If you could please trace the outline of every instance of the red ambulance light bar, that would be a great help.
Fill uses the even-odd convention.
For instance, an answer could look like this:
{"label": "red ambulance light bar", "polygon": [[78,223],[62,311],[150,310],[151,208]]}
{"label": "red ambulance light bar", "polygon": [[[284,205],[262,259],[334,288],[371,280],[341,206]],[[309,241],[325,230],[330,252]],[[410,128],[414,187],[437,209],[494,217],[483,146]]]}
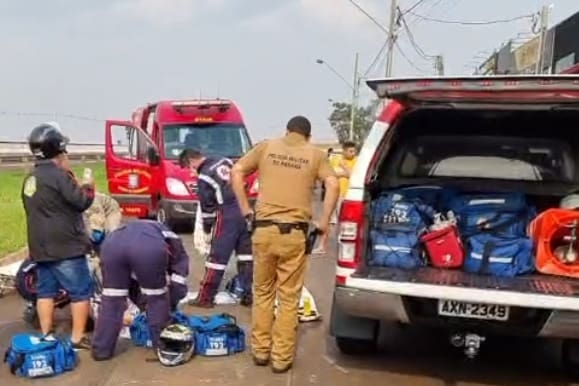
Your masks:
{"label": "red ambulance light bar", "polygon": [[381,98],[400,99],[414,94],[434,96],[439,95],[452,95],[456,97],[458,92],[462,92],[470,94],[481,93],[481,96],[487,96],[492,93],[513,94],[549,93],[553,97],[557,96],[561,99],[576,99],[579,92],[579,75],[502,75],[500,76],[476,76],[454,77],[405,78],[372,79],[367,81],[367,85]]}

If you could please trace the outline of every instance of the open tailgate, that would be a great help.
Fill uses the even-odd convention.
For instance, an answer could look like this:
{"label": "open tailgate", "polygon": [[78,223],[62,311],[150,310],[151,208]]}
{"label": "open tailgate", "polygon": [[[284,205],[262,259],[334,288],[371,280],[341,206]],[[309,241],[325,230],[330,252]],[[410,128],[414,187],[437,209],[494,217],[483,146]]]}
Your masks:
{"label": "open tailgate", "polygon": [[553,103],[557,104],[568,103],[579,103],[579,75],[533,75],[511,76],[489,76],[445,77],[397,78],[367,80],[367,84],[381,98],[394,99],[407,102],[422,103],[439,102],[454,103],[515,103],[519,104]]}

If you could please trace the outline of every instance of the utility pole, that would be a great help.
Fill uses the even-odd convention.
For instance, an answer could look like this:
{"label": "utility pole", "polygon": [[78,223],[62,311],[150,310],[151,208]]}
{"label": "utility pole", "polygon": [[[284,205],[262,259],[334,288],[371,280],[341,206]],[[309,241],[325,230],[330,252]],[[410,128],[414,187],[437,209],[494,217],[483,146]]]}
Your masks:
{"label": "utility pole", "polygon": [[386,65],[386,71],[385,73],[386,77],[392,77],[392,72],[394,55],[394,45],[396,41],[396,30],[397,8],[397,4],[396,0],[391,0],[390,19],[389,23],[388,40],[388,47]]}
{"label": "utility pole", "polygon": [[350,121],[349,140],[354,141],[354,136],[355,118],[357,109],[360,79],[358,73],[359,53],[355,53],[355,57],[353,83],[352,99],[351,108]]}
{"label": "utility pole", "polygon": [[437,55],[435,58],[435,65],[434,65],[437,75],[442,76],[444,75],[444,60],[442,55]]}
{"label": "utility pole", "polygon": [[538,48],[538,55],[536,67],[535,74],[542,74],[544,67],[544,59],[546,44],[546,36],[549,25],[549,19],[551,6],[542,6],[540,13],[540,28]]}

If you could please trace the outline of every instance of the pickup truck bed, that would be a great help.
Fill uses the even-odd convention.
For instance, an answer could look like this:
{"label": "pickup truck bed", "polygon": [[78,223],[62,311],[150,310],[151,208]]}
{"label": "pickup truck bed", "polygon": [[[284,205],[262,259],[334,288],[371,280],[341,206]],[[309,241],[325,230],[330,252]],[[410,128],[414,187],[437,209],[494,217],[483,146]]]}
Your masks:
{"label": "pickup truck bed", "polygon": [[[367,307],[372,303],[377,310],[384,306],[390,313],[395,311],[396,319],[408,323],[461,330],[470,328],[480,332],[527,336],[537,336],[544,329],[553,309],[577,309],[579,305],[579,280],[545,275],[531,275],[512,278],[502,278],[472,274],[457,270],[449,270],[426,267],[410,271],[390,268],[364,267],[357,270],[351,277],[353,286],[369,292],[358,293],[350,301],[364,303]],[[465,303],[478,304],[489,304],[488,309],[498,310],[499,305],[508,306],[510,310],[508,318],[504,320],[481,320],[486,318],[467,318],[440,314],[440,306],[439,299],[451,299],[446,301],[447,310],[455,312],[465,308]],[[363,294],[377,294],[376,290],[391,297],[379,298],[374,297],[363,299]],[[399,296],[397,303],[391,296]],[[357,306],[350,303],[351,307],[356,308],[362,305]],[[477,311],[483,308],[475,305]],[[369,311],[368,316],[377,311]]]}
{"label": "pickup truck bed", "polygon": [[575,297],[579,296],[579,280],[561,277],[542,275],[529,275],[512,278],[502,278],[472,274],[457,270],[438,269],[426,267],[411,271],[388,268],[373,268],[365,267],[354,273],[352,277],[374,280],[383,280],[395,282],[452,286],[468,288],[488,289],[556,296]]}

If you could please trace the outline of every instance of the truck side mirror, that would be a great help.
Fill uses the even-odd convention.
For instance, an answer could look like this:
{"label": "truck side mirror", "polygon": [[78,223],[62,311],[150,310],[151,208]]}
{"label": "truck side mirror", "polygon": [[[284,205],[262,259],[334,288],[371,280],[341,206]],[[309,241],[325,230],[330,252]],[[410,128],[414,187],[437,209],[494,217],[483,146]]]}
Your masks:
{"label": "truck side mirror", "polygon": [[147,150],[147,155],[148,161],[151,166],[155,166],[159,165],[160,161],[160,157],[158,152],[156,148],[152,146],[149,146]]}

